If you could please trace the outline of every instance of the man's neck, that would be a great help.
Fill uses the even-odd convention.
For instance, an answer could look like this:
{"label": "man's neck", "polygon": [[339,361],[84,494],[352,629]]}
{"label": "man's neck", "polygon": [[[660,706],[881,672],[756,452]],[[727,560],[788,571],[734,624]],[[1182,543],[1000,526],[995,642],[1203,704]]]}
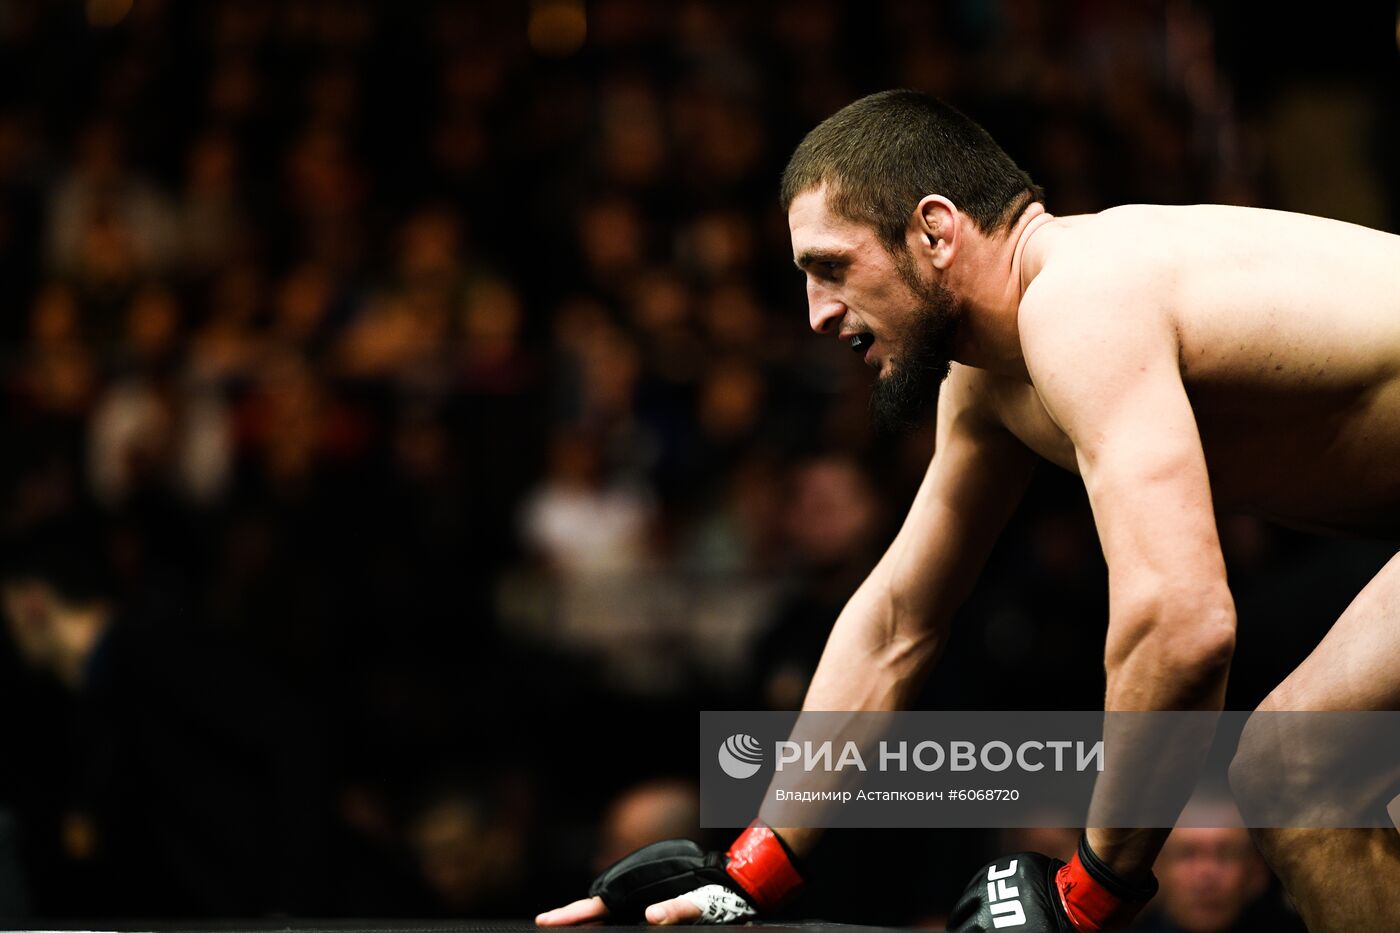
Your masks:
{"label": "man's neck", "polygon": [[1039,202],[1027,206],[1010,230],[990,237],[974,231],[961,257],[958,272],[950,277],[949,285],[962,301],[963,320],[953,358],[957,362],[1021,379],[1028,378],[1020,344],[1017,316],[1022,294],[1040,268],[1038,260],[1026,257],[1026,246],[1032,234],[1054,219]]}

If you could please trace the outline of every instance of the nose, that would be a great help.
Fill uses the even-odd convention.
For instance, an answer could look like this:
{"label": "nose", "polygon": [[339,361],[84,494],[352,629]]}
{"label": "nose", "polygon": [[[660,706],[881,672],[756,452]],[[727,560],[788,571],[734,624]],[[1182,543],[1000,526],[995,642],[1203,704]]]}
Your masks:
{"label": "nose", "polygon": [[833,325],[841,320],[846,310],[843,303],[818,286],[809,283],[808,289],[809,311],[809,325],[816,334],[826,334]]}

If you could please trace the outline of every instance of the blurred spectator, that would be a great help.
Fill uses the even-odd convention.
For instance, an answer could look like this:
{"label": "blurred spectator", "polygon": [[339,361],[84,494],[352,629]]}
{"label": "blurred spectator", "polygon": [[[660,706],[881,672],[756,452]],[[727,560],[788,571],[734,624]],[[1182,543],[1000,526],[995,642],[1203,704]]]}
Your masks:
{"label": "blurred spectator", "polygon": [[584,432],[569,432],[557,436],[551,448],[549,471],[544,482],[526,501],[523,516],[525,538],[550,569],[566,580],[602,575],[621,575],[641,570],[648,564],[652,503],[644,490],[630,489],[613,481],[606,470],[605,453],[596,437]]}
{"label": "blurred spectator", "polygon": [[463,388],[466,392],[508,397],[524,394],[530,389],[536,376],[534,363],[524,344],[524,311],[520,295],[509,282],[497,279],[485,279],[466,289],[459,314],[460,356]]}
{"label": "blurred spectator", "polygon": [[761,704],[774,709],[799,709],[829,633],[847,599],[874,563],[877,537],[884,516],[868,474],[849,457],[825,456],[795,465],[790,478],[785,523],[794,577],[789,596],[776,608],[769,628],[755,649],[755,670],[761,679]]}
{"label": "blurred spectator", "polygon": [[167,196],[151,183],[130,170],[126,162],[126,142],[122,128],[114,122],[98,120],[84,127],[76,144],[76,158],[65,176],[55,184],[49,207],[48,264],[55,270],[76,275],[94,289],[116,288],[141,275],[169,271],[178,253],[174,210]]}
{"label": "blurred spectator", "polygon": [[117,367],[124,375],[115,377],[93,406],[89,423],[89,472],[93,495],[107,507],[118,508],[146,490],[174,492],[196,503],[207,503],[222,493],[232,471],[232,428],[221,396],[188,382],[179,368],[181,313],[175,293],[154,283],[135,292],[128,307]]}
{"label": "blurred spectator", "polygon": [[30,317],[30,344],[11,374],[12,386],[18,405],[30,415],[57,426],[61,424],[76,426],[86,411],[98,387],[99,372],[87,339],[87,327],[81,317],[80,304],[72,288],[53,282],[35,297]]}
{"label": "blurred spectator", "polygon": [[439,899],[442,910],[454,916],[515,917],[529,910],[532,901],[527,897],[524,829],[509,808],[494,807],[482,792],[461,784],[439,788],[426,794],[409,821],[408,838],[424,880]]}
{"label": "blurred spectator", "polygon": [[189,150],[183,198],[178,206],[179,240],[182,252],[181,259],[189,273],[198,276],[211,274],[235,259],[246,235],[246,218],[240,200],[238,181],[240,172],[239,155],[235,139],[226,132],[213,131],[196,140]]}
{"label": "blurred spectator", "polygon": [[603,812],[599,844],[593,863],[594,872],[600,872],[629,853],[654,842],[677,838],[698,839],[701,835],[699,820],[699,790],[692,779],[657,779],[632,786],[614,798]]}
{"label": "blurred spectator", "polygon": [[1132,929],[1165,933],[1242,933],[1259,930],[1303,932],[1301,920],[1282,906],[1277,893],[1270,894],[1270,874],[1244,827],[1178,827],[1172,831],[1155,865],[1160,887],[1150,912]]}
{"label": "blurred spectator", "polygon": [[782,469],[769,452],[760,449],[751,452],[727,474],[712,480],[722,482],[713,499],[702,499],[703,516],[694,521],[682,547],[681,560],[688,571],[696,576],[720,575],[739,577],[752,574],[771,578],[785,563],[786,542],[783,525],[784,511]]}

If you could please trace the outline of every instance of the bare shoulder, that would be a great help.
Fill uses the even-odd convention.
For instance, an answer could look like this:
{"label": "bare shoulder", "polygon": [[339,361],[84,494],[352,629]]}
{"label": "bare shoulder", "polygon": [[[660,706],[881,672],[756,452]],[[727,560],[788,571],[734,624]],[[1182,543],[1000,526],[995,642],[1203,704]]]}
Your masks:
{"label": "bare shoulder", "polygon": [[1170,209],[1149,205],[1127,205],[1095,214],[1069,218],[1044,244],[1033,278],[1025,290],[1018,309],[1018,326],[1028,365],[1036,354],[1060,351],[1112,353],[1123,341],[1173,340],[1176,323],[1172,314],[1182,273],[1170,243]]}
{"label": "bare shoulder", "polygon": [[1048,236],[1034,247],[1036,253],[1032,286],[1039,285],[1036,291],[1049,291],[1051,286],[1073,292],[1085,292],[1106,287],[1143,288],[1149,281],[1148,277],[1161,274],[1171,265],[1179,235],[1177,228],[1198,207],[1168,207],[1153,205],[1132,204],[1111,208],[1098,213],[1057,218],[1047,229]]}

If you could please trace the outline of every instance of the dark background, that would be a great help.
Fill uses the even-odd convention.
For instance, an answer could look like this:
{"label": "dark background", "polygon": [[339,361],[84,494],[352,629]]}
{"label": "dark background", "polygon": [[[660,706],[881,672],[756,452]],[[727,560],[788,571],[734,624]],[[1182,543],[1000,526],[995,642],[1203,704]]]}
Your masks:
{"label": "dark background", "polygon": [[[857,95],[896,85],[940,94],[983,123],[1046,189],[1052,213],[1086,213],[1124,202],[1227,202],[1306,211],[1395,231],[1400,205],[1395,4],[1288,8],[1275,4],[1006,0],[443,2],[2,0],[0,11],[0,526],[8,536],[62,524],[58,564],[79,552],[117,610],[78,690],[66,689],[7,640],[0,645],[0,879],[12,912],[36,915],[525,915],[573,898],[638,825],[687,834],[698,709],[796,707],[834,616],[895,531],[931,454],[931,423],[904,439],[876,436],[866,410],[869,375],[839,344],[812,336],[777,197],[777,176],[801,134]],[[1102,704],[1106,574],[1078,480],[1045,465],[985,574],[921,702],[950,708],[1095,708]],[[1315,539],[1236,516],[1220,525],[1241,622],[1228,706],[1249,709],[1300,659],[1394,546]],[[867,922],[909,922],[945,911],[970,870],[1001,843],[992,833],[838,834],[816,859],[832,884],[808,913]]]}

